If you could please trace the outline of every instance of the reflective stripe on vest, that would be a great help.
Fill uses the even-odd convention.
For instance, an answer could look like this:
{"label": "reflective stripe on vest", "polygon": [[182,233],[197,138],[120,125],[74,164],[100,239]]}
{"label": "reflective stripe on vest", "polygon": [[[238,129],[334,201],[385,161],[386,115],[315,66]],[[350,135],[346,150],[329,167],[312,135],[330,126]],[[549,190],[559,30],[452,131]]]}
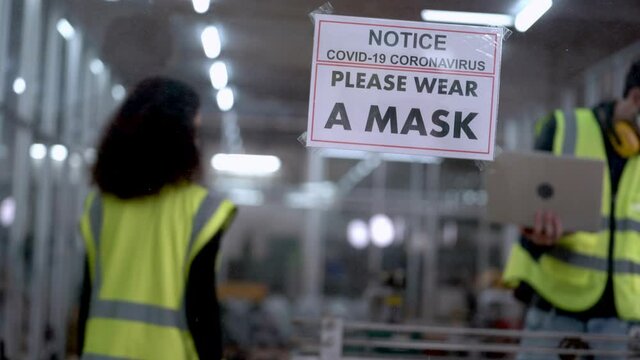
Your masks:
{"label": "reflective stripe on vest", "polygon": [[195,217],[185,258],[184,263],[183,271],[186,276],[188,268],[189,263],[189,259],[192,254],[193,248],[195,244],[197,236],[203,229],[207,222],[218,206],[219,202],[210,195],[207,195],[204,199],[198,210]]}
{"label": "reflective stripe on vest", "polygon": [[[608,271],[608,260],[600,257],[587,255],[572,251],[562,247],[556,247],[545,254],[546,255],[570,264],[576,266],[599,271]],[[615,273],[622,274],[640,274],[640,263],[627,260],[613,260],[613,266]]]}
{"label": "reflective stripe on vest", "polygon": [[[640,231],[640,221],[632,219],[624,218],[620,219],[616,219],[616,231]],[[603,217],[601,220],[601,228],[607,230],[610,228],[610,219],[607,217]]]}
{"label": "reflective stripe on vest", "polygon": [[184,312],[180,311],[163,308],[158,306],[122,301],[98,300],[91,307],[91,317],[105,318],[130,321],[136,321],[159,326],[166,326],[175,327],[183,330],[187,330]]}
{"label": "reflective stripe on vest", "polygon": [[631,219],[616,219],[616,231],[640,231],[640,221],[638,221]]}
{"label": "reflective stripe on vest", "polygon": [[575,114],[575,111],[565,112],[564,127],[564,139],[562,145],[562,154],[567,155],[574,155],[576,150],[577,134],[577,122]]}

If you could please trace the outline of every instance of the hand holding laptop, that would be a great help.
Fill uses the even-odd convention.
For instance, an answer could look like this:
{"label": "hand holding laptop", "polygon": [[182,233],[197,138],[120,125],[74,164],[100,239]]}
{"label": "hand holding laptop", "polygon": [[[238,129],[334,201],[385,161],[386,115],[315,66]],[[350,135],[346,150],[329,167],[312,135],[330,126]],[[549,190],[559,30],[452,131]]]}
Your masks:
{"label": "hand holding laptop", "polygon": [[559,217],[554,213],[550,211],[536,211],[535,216],[534,224],[533,228],[525,227],[521,228],[522,235],[535,244],[541,246],[554,246],[564,234],[562,223]]}

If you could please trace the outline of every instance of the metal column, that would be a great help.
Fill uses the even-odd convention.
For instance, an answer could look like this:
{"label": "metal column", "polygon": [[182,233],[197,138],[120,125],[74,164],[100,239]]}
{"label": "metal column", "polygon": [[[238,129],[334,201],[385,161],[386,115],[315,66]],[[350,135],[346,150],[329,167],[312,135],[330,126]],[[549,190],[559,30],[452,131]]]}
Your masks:
{"label": "metal column", "polygon": [[415,162],[411,164],[410,190],[411,188],[411,228],[414,232],[410,240],[406,242],[407,270],[406,281],[407,285],[406,290],[406,300],[407,318],[411,319],[419,317],[420,312],[419,303],[420,275],[420,262],[421,255],[419,251],[415,251],[421,247],[417,242],[419,233],[416,230],[422,228],[422,207],[424,183],[424,165]]}
{"label": "metal column", "polygon": [[[56,26],[59,16],[56,10],[49,12],[46,28],[46,49],[44,71],[44,81],[42,97],[42,105],[40,131],[47,137],[56,138],[57,121],[60,108],[60,83],[61,79],[60,68],[62,60],[63,39],[57,31]],[[38,241],[49,242],[48,252],[53,252],[52,236],[54,213],[53,203],[54,189],[54,184],[51,159],[47,157],[39,170],[43,174],[37,179],[38,185],[38,201],[36,213],[37,238],[42,238]],[[46,306],[48,310],[46,316],[50,325],[54,343],[59,335],[58,325],[56,321],[59,315],[58,308],[54,305],[62,290],[54,286],[54,278],[55,270],[54,265],[58,259],[54,253],[47,258],[51,260],[45,268],[52,270],[41,275],[48,280],[47,294],[46,298],[49,299],[49,304],[42,303],[42,307]],[[40,331],[32,335],[42,338],[44,332]],[[64,353],[57,352],[59,358],[64,358]],[[40,293],[39,298],[46,297]],[[51,351],[55,351],[55,345]]]}
{"label": "metal column", "polygon": [[55,136],[56,126],[56,121],[60,109],[59,105],[60,101],[60,82],[61,78],[60,69],[62,58],[63,39],[56,29],[56,23],[59,18],[54,10],[48,17],[46,28],[47,39],[46,40],[46,48],[44,74],[44,82],[42,94],[43,103],[42,105],[40,129],[44,135]]}
{"label": "metal column", "polygon": [[[51,161],[49,157],[34,162],[36,187],[35,198],[35,208],[33,254],[31,274],[32,274],[29,292],[28,331],[28,339],[27,358],[36,359],[43,357],[43,343],[46,331],[47,307],[46,290],[48,286],[48,272],[51,247],[50,243],[51,215],[51,200],[52,192],[49,166]],[[34,9],[29,9],[28,12],[33,11],[28,18],[24,18],[25,25],[37,33],[34,38],[36,49],[22,56],[30,56],[34,67],[38,67],[40,38],[42,23],[41,5],[39,0],[33,3]],[[29,111],[32,115],[28,119],[36,114],[35,97],[23,111]],[[27,84],[31,83],[32,88],[42,87],[42,81],[37,81],[34,75],[32,80],[27,80]]]}
{"label": "metal column", "polygon": [[47,311],[47,289],[50,285],[48,275],[50,267],[51,237],[52,202],[53,186],[51,168],[53,160],[49,157],[39,160],[34,160],[34,177],[36,184],[34,251],[30,296],[29,325],[28,358],[37,359],[45,356],[42,352],[47,324],[45,320],[48,316]]}
{"label": "metal column", "polygon": [[[0,2],[0,162],[7,152],[7,148],[3,143],[3,136],[4,114],[1,108],[4,104],[6,84],[6,71],[3,69],[7,69],[10,20],[11,0],[7,0]],[[6,264],[5,259],[1,257],[6,254],[0,252],[0,260],[2,264]],[[0,278],[5,270],[0,265]],[[4,318],[2,313],[0,313],[0,319]]]}
{"label": "metal column", "polygon": [[[24,249],[27,232],[29,201],[28,195],[30,179],[29,169],[30,161],[28,153],[32,140],[32,129],[27,127],[19,126],[16,131],[14,149],[14,166],[12,180],[12,191],[16,204],[16,213],[15,220],[11,228],[9,248],[8,291],[6,304],[8,317],[4,325],[4,337],[6,341],[7,353],[10,358],[19,358],[23,356],[22,350],[23,306],[25,299],[24,285],[25,281]],[[38,67],[41,21],[40,17],[41,5],[40,0],[25,0],[22,21],[22,34],[20,50],[19,75],[24,79],[27,85],[24,93],[20,95],[17,104],[19,117],[28,123],[33,122],[37,97],[38,79]],[[39,259],[39,255],[34,251],[34,260]]]}
{"label": "metal column", "polygon": [[80,33],[76,30],[74,36],[67,41],[67,47],[65,77],[65,95],[63,113],[63,136],[62,141],[66,144],[70,144],[74,143],[74,139],[78,139],[81,131],[78,122],[81,116],[79,103],[80,87],[81,82],[80,73],[82,54],[83,41]]}
{"label": "metal column", "polygon": [[222,114],[222,140],[222,147],[225,152],[232,153],[244,153],[244,148],[238,124],[238,114],[234,111],[227,111]]}
{"label": "metal column", "polygon": [[[52,300],[56,312],[54,316],[57,331],[54,335],[56,343],[55,352],[64,351],[64,344],[66,340],[66,321],[68,317],[69,304],[72,300],[70,294],[70,286],[79,275],[69,273],[76,260],[72,255],[75,247],[76,235],[77,212],[75,199],[79,196],[77,184],[72,183],[72,170],[68,161],[54,163],[53,169],[56,189],[55,198],[54,220],[56,224],[52,236],[53,263],[52,268],[52,284],[56,293]],[[83,88],[82,76],[86,67],[83,61],[83,39],[77,29],[74,36],[67,40],[66,67],[64,83],[66,96],[63,102],[64,106],[62,110],[63,132],[62,142],[71,151],[81,145],[83,132],[81,107],[82,101],[81,94],[88,94],[89,89]]]}
{"label": "metal column", "polygon": [[[11,19],[10,15],[11,11],[12,0],[4,0],[0,2],[0,164],[9,162],[2,159],[8,152],[6,147],[3,143],[3,128],[5,117],[3,106],[5,102],[6,76],[6,72],[8,60],[8,49]],[[9,255],[3,251],[0,254],[0,287],[3,284],[10,284],[8,274],[10,270],[9,262],[10,260]],[[9,323],[10,310],[7,305],[7,299],[5,302],[0,304],[0,319],[4,323]],[[0,327],[0,341],[6,338],[7,325],[3,324]]]}
{"label": "metal column", "polygon": [[[306,211],[305,227],[302,248],[303,269],[302,270],[302,301],[305,308],[316,313],[308,315],[313,316],[319,316],[321,308],[321,296],[323,291],[324,277],[324,255],[323,242],[322,223],[324,215],[322,209],[318,208],[311,208]],[[324,159],[320,154],[312,149],[307,149],[307,163],[308,165],[307,178],[309,182],[320,182],[325,178]]]}
{"label": "metal column", "polygon": [[435,293],[437,286],[438,273],[437,254],[439,246],[439,211],[438,206],[439,200],[440,164],[430,164],[426,166],[426,188],[427,198],[426,207],[423,211],[427,214],[426,221],[426,244],[422,248],[423,270],[421,296],[422,294],[422,317],[424,321],[431,322],[434,318],[434,313],[437,297]]}
{"label": "metal column", "polygon": [[83,57],[82,67],[77,71],[82,74],[82,90],[83,97],[79,99],[81,110],[81,115],[80,119],[81,123],[81,135],[77,138],[81,140],[76,144],[72,144],[78,147],[87,147],[91,142],[92,136],[92,130],[96,121],[97,111],[96,113],[98,98],[97,100],[98,92],[97,86],[98,80],[90,70],[90,64],[93,58],[86,52]]}
{"label": "metal column", "polygon": [[[373,194],[372,205],[371,207],[374,213],[372,215],[385,212],[385,198],[386,170],[387,166],[385,161],[382,161],[378,167],[373,173]],[[373,245],[368,247],[368,268],[370,276],[377,276],[383,269],[383,250],[377,246]]]}
{"label": "metal column", "polygon": [[89,146],[93,146],[98,137],[98,132],[101,131],[110,114],[113,101],[109,86],[111,79],[111,75],[109,69],[107,69],[105,64],[105,69],[97,77],[97,91],[96,95],[98,100],[96,106],[96,117],[93,126],[94,131],[92,135],[93,140]]}
{"label": "metal column", "polygon": [[490,226],[488,222],[484,220],[484,216],[479,217],[478,232],[478,240],[477,247],[478,251],[476,267],[476,275],[479,275],[485,271],[490,267],[490,250],[493,242],[490,236]]}
{"label": "metal column", "polygon": [[4,102],[6,83],[6,72],[8,60],[8,48],[11,25],[11,12],[12,0],[2,0],[0,3],[0,105]]}

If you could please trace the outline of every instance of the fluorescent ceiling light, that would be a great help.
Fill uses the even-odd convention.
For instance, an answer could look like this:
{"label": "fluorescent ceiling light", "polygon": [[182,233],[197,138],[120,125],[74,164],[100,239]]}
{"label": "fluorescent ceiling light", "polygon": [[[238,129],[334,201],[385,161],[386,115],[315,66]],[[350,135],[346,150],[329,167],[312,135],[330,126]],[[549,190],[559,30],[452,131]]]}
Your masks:
{"label": "fluorescent ceiling light", "polygon": [[47,154],[47,147],[43,144],[37,143],[30,145],[29,153],[31,158],[35,160],[41,160],[45,158]]}
{"label": "fluorescent ceiling light", "polygon": [[207,26],[203,31],[201,35],[201,40],[205,53],[208,58],[213,59],[217,58],[220,54],[221,50],[221,44],[220,35],[218,29],[214,26]]}
{"label": "fluorescent ceiling light", "polygon": [[527,30],[539,19],[552,7],[552,0],[530,0],[527,4],[515,17],[514,24],[517,31],[524,32]]}
{"label": "fluorescent ceiling light", "polygon": [[70,40],[74,36],[75,32],[74,28],[72,26],[66,19],[63,18],[58,21],[56,26],[57,30],[66,40]]}
{"label": "fluorescent ceiling light", "polygon": [[217,90],[223,89],[227,85],[228,79],[228,75],[227,68],[225,63],[221,61],[217,61],[211,65],[209,72],[211,82],[213,87]]}
{"label": "fluorescent ceiling light", "polygon": [[513,26],[513,20],[512,16],[504,14],[489,13],[469,12],[446,11],[425,9],[421,11],[421,16],[424,21],[454,23],[480,25],[503,26]]}
{"label": "fluorescent ceiling light", "polygon": [[217,171],[242,176],[265,176],[273,174],[279,170],[281,166],[281,162],[278,157],[270,155],[258,155],[236,154],[230,154],[220,153],[213,156],[211,160],[212,167]]}
{"label": "fluorescent ceiling light", "polygon": [[120,101],[123,100],[126,95],[126,91],[124,87],[122,85],[118,84],[112,87],[112,91],[111,92],[113,97],[116,101]]}
{"label": "fluorescent ceiling light", "polygon": [[194,10],[198,13],[201,14],[205,13],[209,10],[210,4],[210,0],[192,0]]}
{"label": "fluorescent ceiling light", "polygon": [[26,84],[25,80],[21,77],[19,77],[14,80],[13,85],[12,87],[14,92],[19,95],[23,94],[25,92],[26,88]]}
{"label": "fluorescent ceiling light", "polygon": [[52,146],[50,155],[53,160],[60,162],[65,161],[68,155],[68,151],[66,147],[63,145],[57,144]]}
{"label": "fluorescent ceiling light", "polygon": [[220,110],[224,111],[228,111],[233,107],[234,103],[234,96],[233,92],[230,88],[226,87],[220,90],[219,90],[216,96],[217,103]]}
{"label": "fluorescent ceiling light", "polygon": [[93,74],[96,75],[100,74],[104,69],[104,65],[102,61],[98,59],[93,59],[90,63],[90,69]]}

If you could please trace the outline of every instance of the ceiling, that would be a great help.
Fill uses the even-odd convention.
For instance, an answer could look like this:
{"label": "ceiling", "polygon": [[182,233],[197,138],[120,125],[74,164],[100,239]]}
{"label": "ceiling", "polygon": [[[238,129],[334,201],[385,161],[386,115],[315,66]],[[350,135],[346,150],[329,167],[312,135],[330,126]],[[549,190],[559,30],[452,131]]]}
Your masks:
{"label": "ceiling", "polygon": [[[184,80],[197,87],[205,99],[204,112],[205,133],[216,145],[220,137],[220,123],[223,115],[217,108],[208,76],[208,68],[212,61],[205,57],[199,38],[203,27],[213,24],[220,28],[223,44],[220,58],[227,63],[230,73],[230,83],[236,94],[235,110],[243,141],[248,152],[275,153],[289,157],[293,164],[305,162],[303,147],[295,140],[306,128],[313,29],[308,13],[321,5],[322,1],[300,0],[214,0],[209,11],[204,15],[195,14],[190,0],[59,0],[65,4],[71,21],[79,25],[90,44],[124,84],[131,85],[141,78],[153,74],[167,74]],[[557,0],[551,10],[526,33],[513,33],[504,44],[499,121],[511,121],[536,108],[548,109],[557,105],[559,84],[567,83],[596,62],[640,39],[640,1],[616,0]],[[425,8],[449,10],[515,13],[522,4],[522,0],[444,1],[406,0],[332,0],[335,14],[419,21],[420,10]],[[304,175],[303,166],[290,170],[294,182]]]}

